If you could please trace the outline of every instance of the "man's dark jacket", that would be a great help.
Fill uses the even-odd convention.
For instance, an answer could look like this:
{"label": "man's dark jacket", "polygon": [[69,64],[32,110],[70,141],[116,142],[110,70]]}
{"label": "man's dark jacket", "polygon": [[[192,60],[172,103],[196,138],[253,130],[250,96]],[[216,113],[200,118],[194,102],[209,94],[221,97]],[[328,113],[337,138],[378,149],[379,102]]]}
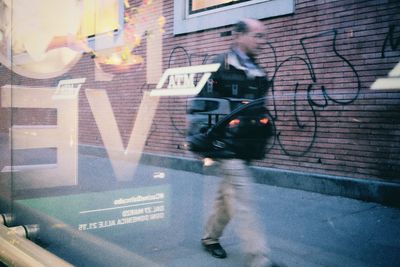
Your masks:
{"label": "man's dark jacket", "polygon": [[212,75],[210,81],[201,91],[198,96],[203,97],[217,97],[240,98],[253,100],[259,98],[264,97],[269,85],[266,73],[262,70],[254,60],[251,60],[255,68],[251,69],[247,68],[245,63],[233,49],[228,52],[217,56],[213,61],[213,63],[220,63],[221,65],[217,72]]}
{"label": "man's dark jacket", "polygon": [[[202,155],[215,158],[234,158],[259,159],[264,157],[264,150],[266,138],[271,129],[259,124],[259,120],[265,117],[267,113],[262,100],[260,104],[250,109],[244,110],[231,119],[239,119],[241,124],[236,127],[232,127],[229,120],[215,131],[208,135],[204,135],[217,120],[224,121],[230,114],[223,114],[215,115],[215,111],[209,112],[214,114],[205,116],[205,112],[196,113],[195,108],[189,108],[189,126],[188,139],[192,146],[193,150],[199,149]],[[251,63],[249,68],[243,60],[234,50],[232,50],[216,57],[212,62],[221,64],[220,68],[211,77],[208,82],[194,100],[203,101],[207,101],[207,98],[212,99],[226,99],[230,106],[230,111],[234,111],[244,103],[248,103],[253,100],[265,97],[269,85],[266,73],[260,68],[254,60]],[[211,107],[212,105],[206,104]]]}

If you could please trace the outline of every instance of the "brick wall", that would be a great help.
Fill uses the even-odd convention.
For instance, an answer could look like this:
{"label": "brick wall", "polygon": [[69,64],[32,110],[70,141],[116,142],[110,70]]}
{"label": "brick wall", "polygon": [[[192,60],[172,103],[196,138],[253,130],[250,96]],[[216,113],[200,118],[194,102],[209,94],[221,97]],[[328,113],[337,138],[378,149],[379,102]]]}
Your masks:
{"label": "brick wall", "polygon": [[[294,14],[262,20],[267,29],[267,41],[259,59],[260,64],[265,68],[274,85],[269,91],[269,106],[277,130],[275,138],[271,141],[270,149],[264,160],[255,162],[256,165],[307,172],[364,178],[399,179],[400,163],[400,91],[372,91],[368,88],[379,77],[384,77],[400,60],[400,1],[359,1],[297,0]],[[129,73],[115,75],[111,82],[96,81],[94,75],[94,61],[86,54],[65,76],[74,78],[87,77],[84,88],[106,89],[108,94],[124,145],[128,142],[135,117],[144,91],[156,85],[146,83],[145,66],[141,66]],[[222,37],[221,33],[232,31],[230,26],[177,36],[173,36],[173,0],[163,1],[163,14],[166,20],[163,42],[163,68],[196,65],[209,61],[212,56],[228,49],[233,39],[232,35]],[[184,147],[185,115],[185,97],[166,97],[161,99],[145,148],[146,152],[193,157]],[[80,124],[79,139],[81,144],[102,145],[102,141],[87,99],[82,89],[80,96]],[[13,73],[14,84],[45,86],[55,85],[58,79],[40,80],[26,79]],[[6,131],[9,120],[9,110],[1,108],[1,130]],[[1,66],[1,86],[10,83],[10,72]],[[14,116],[14,123],[24,120],[23,111]],[[140,54],[145,54],[145,42],[135,50]],[[52,117],[51,111],[47,111],[45,116]],[[130,1],[132,5],[137,5],[139,1]]]}

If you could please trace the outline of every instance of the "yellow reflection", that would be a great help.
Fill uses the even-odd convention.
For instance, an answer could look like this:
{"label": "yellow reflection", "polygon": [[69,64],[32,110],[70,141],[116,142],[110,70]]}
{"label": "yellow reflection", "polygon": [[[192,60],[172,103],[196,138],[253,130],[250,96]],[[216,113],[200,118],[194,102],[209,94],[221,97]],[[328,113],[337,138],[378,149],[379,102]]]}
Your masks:
{"label": "yellow reflection", "polygon": [[96,53],[96,61],[98,64],[104,71],[114,73],[124,73],[133,71],[138,66],[134,66],[144,63],[143,57],[134,53],[133,50],[142,43],[142,39],[146,36],[147,40],[147,50],[146,52],[147,58],[151,71],[147,70],[148,73],[154,73],[150,75],[147,75],[148,81],[155,81],[161,74],[158,61],[161,61],[161,43],[162,41],[160,36],[164,31],[163,27],[164,27],[166,20],[162,15],[161,11],[158,7],[160,4],[160,0],[156,3],[152,1],[144,1],[139,7],[131,7],[129,3],[125,3],[126,9],[124,19],[125,23],[123,32],[124,40],[124,46],[120,48],[116,48],[112,53]]}
{"label": "yellow reflection", "polygon": [[9,68],[14,67],[13,71],[24,76],[35,78],[51,78],[62,74],[74,65],[80,58],[82,53],[91,51],[87,43],[86,37],[114,31],[119,28],[120,0],[86,0],[82,1],[76,0],[16,0],[12,1],[0,0],[0,62]]}
{"label": "yellow reflection", "polygon": [[25,76],[36,78],[49,78],[62,74],[80,58],[83,46],[75,45],[75,37],[80,27],[82,15],[82,7],[80,1],[47,0],[16,0],[12,1],[0,0],[0,31],[3,36],[0,41],[0,62],[9,68],[13,65],[13,71]]}
{"label": "yellow reflection", "polygon": [[80,35],[88,36],[110,32],[114,30],[119,28],[119,0],[83,0],[83,17],[82,26],[80,31]]}
{"label": "yellow reflection", "polygon": [[208,8],[219,5],[229,3],[238,2],[238,0],[192,0],[192,10],[195,11],[201,9]]}

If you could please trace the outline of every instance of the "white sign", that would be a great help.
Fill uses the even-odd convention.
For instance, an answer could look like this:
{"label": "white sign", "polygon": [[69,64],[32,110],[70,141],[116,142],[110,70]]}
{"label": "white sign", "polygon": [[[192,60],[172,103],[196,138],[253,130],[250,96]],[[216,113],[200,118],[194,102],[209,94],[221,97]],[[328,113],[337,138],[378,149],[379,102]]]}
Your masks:
{"label": "white sign", "polygon": [[58,84],[57,88],[52,98],[53,99],[72,99],[76,98],[83,83],[85,83],[86,79],[87,78],[80,78],[78,79],[74,79],[60,80]]}
{"label": "white sign", "polygon": [[168,89],[187,88],[191,88],[195,87],[194,82],[194,74],[192,73],[190,74],[181,74],[173,75],[169,76],[169,78]]}
{"label": "white sign", "polygon": [[[172,68],[166,70],[162,76],[156,88],[150,92],[150,96],[193,96],[198,94],[204,86],[210,77],[212,73],[218,70],[221,64],[208,64],[206,65],[192,66],[188,67]],[[196,73],[197,74],[203,74],[196,86],[194,83]],[[168,84],[166,88],[163,87],[168,79]]]}

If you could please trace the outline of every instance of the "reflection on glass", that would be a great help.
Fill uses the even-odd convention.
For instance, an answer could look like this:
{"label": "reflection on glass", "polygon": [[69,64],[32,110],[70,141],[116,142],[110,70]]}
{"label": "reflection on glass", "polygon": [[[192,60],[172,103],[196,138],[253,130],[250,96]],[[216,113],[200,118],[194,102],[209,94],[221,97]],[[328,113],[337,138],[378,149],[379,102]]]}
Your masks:
{"label": "reflection on glass", "polygon": [[13,125],[10,131],[12,138],[12,150],[30,149],[53,148],[57,149],[57,164],[35,164],[27,161],[24,165],[11,165],[10,170],[15,172],[13,183],[14,189],[41,188],[60,186],[73,185],[77,185],[77,173],[78,101],[77,93],[66,95],[61,95],[62,90],[56,91],[55,88],[39,88],[5,86],[1,88],[2,107],[41,109],[55,109],[57,113],[57,125]]}
{"label": "reflection on glass", "polygon": [[[0,52],[0,62],[8,66],[14,65],[15,71],[29,77],[47,77],[61,74],[80,58],[80,54],[86,48],[76,36],[80,26],[82,15],[82,7],[79,1],[47,1],[36,0],[32,1],[22,0],[10,1],[0,0],[2,22],[0,25],[0,31],[2,36],[0,46],[2,48]],[[53,11],[58,9],[58,13]]]}
{"label": "reflection on glass", "polygon": [[84,0],[83,3],[83,18],[82,25],[79,32],[80,36],[90,36],[105,33],[111,32],[120,28],[119,21],[119,10],[120,0]]}
{"label": "reflection on glass", "polygon": [[15,72],[28,77],[39,78],[47,78],[59,76],[69,70],[81,57],[81,53],[93,51],[88,45],[87,37],[105,33],[113,35],[114,31],[121,29],[122,15],[120,11],[123,7],[121,0],[89,0],[81,1],[73,0],[69,1],[51,0],[35,0],[31,1],[23,0],[8,1],[0,0],[0,15],[1,20],[0,27],[0,62],[9,67],[13,66]]}
{"label": "reflection on glass", "polygon": [[[210,257],[202,250],[200,240],[218,181],[216,159],[206,158],[203,162],[188,152],[185,140],[187,100],[205,86],[213,87],[210,75],[220,65],[212,63],[215,55],[228,48],[233,29],[231,25],[173,36],[174,10],[171,1],[149,0],[0,0],[0,225],[38,233],[29,235],[34,243],[76,266],[206,266],[217,266],[221,261]],[[294,181],[295,186],[321,186],[325,190],[349,193],[351,188],[337,190],[339,182],[326,184],[319,174],[346,176],[365,185],[370,181],[385,182],[385,186],[373,193],[380,195],[392,181],[397,182],[399,165],[398,93],[367,90],[368,84],[379,78],[391,78],[399,68],[399,48],[396,44],[398,28],[395,24],[386,29],[381,19],[353,20],[350,9],[346,11],[346,23],[338,22],[329,25],[338,29],[337,35],[317,35],[327,30],[317,27],[308,20],[303,21],[296,12],[289,16],[265,18],[262,22],[269,26],[259,62],[267,71],[274,90],[268,91],[272,116],[267,120],[279,126],[278,141],[271,144],[267,160],[254,162],[258,180],[284,184]],[[319,248],[318,252],[306,251],[309,255],[325,253],[323,265],[335,265],[335,255],[320,248],[337,245],[338,258],[350,266],[365,263],[362,257],[349,258],[340,251],[355,249],[354,255],[361,255],[367,247],[345,246],[368,237],[370,247],[386,249],[373,236],[361,235],[367,232],[384,239],[389,247],[399,239],[395,231],[389,235],[399,216],[396,210],[383,206],[299,191],[256,184],[255,196],[260,206],[259,212],[272,233],[283,234],[272,238],[281,241],[273,244],[273,251],[282,244],[300,244],[301,249]],[[293,3],[305,15],[311,2],[282,0],[203,1],[191,0],[191,11],[199,18],[208,10],[220,13],[256,3]],[[224,263],[228,266],[243,266],[235,234],[229,235],[222,241],[230,254]],[[303,246],[317,229],[322,229],[336,240],[338,228],[347,233],[358,233],[363,237],[340,235],[341,244],[326,244],[326,239],[314,240],[312,246]],[[316,1],[314,15],[328,23],[330,10],[339,10],[344,1]],[[395,10],[380,4],[382,18]],[[314,218],[317,224],[294,220],[292,213],[303,219]],[[371,43],[364,40],[371,31],[375,35]],[[298,157],[309,145],[315,133],[315,139],[307,152]],[[194,108],[209,110],[204,102]],[[379,265],[381,260],[371,258],[371,264]],[[386,250],[388,259],[399,259]],[[336,21],[342,13],[338,11],[332,18]],[[369,185],[362,187],[361,194],[370,189]],[[284,253],[283,261],[294,253]],[[305,235],[292,235],[296,230]],[[241,121],[232,120],[232,127]],[[359,78],[362,90],[358,93]],[[309,182],[309,176],[318,183]],[[393,1],[389,4],[398,7]]]}
{"label": "reflection on glass", "polygon": [[[142,238],[149,244],[154,240],[146,236],[157,231],[161,236],[170,225],[171,201],[169,175],[165,169],[155,169],[148,172],[140,161],[160,97],[150,97],[148,92],[143,92],[138,112],[133,118],[132,130],[127,143],[117,118],[120,112],[110,100],[115,80],[119,79],[118,75],[131,72],[144,77],[147,83],[157,82],[161,76],[162,66],[162,36],[166,19],[162,16],[162,1],[145,1],[132,4],[125,1],[125,25],[120,24],[122,0],[68,1],[13,1],[1,0],[0,50],[1,71],[11,71],[10,80],[2,80],[0,91],[1,109],[2,115],[9,111],[9,117],[0,121],[1,131],[1,196],[0,207],[2,213],[11,214],[10,227],[15,225],[22,229],[28,229],[28,225],[37,225],[39,230],[35,242],[76,265],[87,264],[94,266],[128,266],[132,261],[139,266],[156,266],[153,262],[139,255],[140,247],[132,247],[129,241]],[[86,120],[89,114],[89,124],[99,132],[87,135],[83,145],[78,134],[89,129],[80,119]],[[101,156],[86,150],[94,142],[101,138],[103,146],[96,147],[97,151],[105,151]],[[141,65],[145,58],[148,64],[147,68],[128,68],[128,72],[121,71],[126,66]],[[96,74],[98,69],[113,74],[103,79]],[[123,26],[122,35],[114,35],[114,31]],[[87,65],[82,72],[71,71],[72,66],[78,69]],[[16,73],[20,74],[17,86],[13,83]],[[104,65],[115,66],[117,71],[107,69]],[[82,52],[90,52],[90,57],[82,57]],[[104,81],[94,86],[93,81]],[[35,78],[33,83],[27,78]],[[82,124],[83,130],[78,129]]]}

